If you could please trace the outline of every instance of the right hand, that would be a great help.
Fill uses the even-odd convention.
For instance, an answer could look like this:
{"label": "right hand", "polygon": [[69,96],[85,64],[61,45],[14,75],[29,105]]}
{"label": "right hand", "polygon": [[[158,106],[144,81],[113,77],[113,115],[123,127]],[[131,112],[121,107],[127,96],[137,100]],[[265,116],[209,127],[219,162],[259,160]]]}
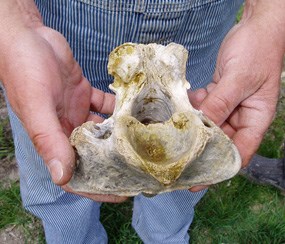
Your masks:
{"label": "right hand", "polygon": [[[5,47],[0,47],[0,78],[3,82],[7,95],[9,101],[13,110],[22,122],[37,151],[47,165],[54,183],[61,186],[65,185],[72,176],[75,163],[75,156],[74,151],[68,139],[73,129],[81,124],[91,118],[97,122],[103,121],[99,116],[90,115],[90,107],[97,112],[106,113],[112,113],[114,105],[114,99],[113,95],[105,93],[92,87],[82,73],[80,66],[74,59],[68,43],[62,35],[54,30],[41,25],[36,28],[29,28],[23,29],[17,33],[17,38],[13,38]],[[105,195],[79,194],[97,201],[112,202],[121,202],[127,199],[123,197]],[[69,188],[63,187],[68,192]]]}

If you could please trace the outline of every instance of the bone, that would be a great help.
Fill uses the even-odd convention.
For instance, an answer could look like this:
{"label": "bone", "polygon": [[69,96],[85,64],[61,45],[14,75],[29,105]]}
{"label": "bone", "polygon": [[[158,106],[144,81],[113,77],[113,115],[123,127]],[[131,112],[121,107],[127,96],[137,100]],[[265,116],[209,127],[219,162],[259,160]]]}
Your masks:
{"label": "bone", "polygon": [[188,53],[184,47],[178,44],[172,43],[166,46],[155,44],[145,45],[141,44],[125,43],[112,51],[109,57],[108,70],[115,80],[109,87],[116,93],[116,103],[113,115],[102,123],[87,122],[74,130],[70,138],[70,142],[75,149],[77,156],[77,165],[73,176],[68,185],[75,191],[96,194],[113,194],[123,196],[134,196],[142,193],[150,195],[154,195],[181,189],[188,189],[193,186],[200,185],[211,185],[229,179],[238,173],[241,166],[241,159],[237,149],[229,137],[200,111],[194,109],[189,101],[187,94],[190,85],[185,76]]}

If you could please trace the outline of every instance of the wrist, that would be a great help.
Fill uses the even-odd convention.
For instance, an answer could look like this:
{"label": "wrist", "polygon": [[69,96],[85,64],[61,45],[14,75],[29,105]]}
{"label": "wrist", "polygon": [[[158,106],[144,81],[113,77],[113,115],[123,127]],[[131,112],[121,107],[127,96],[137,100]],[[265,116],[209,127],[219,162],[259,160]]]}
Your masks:
{"label": "wrist", "polygon": [[0,12],[1,20],[0,24],[1,30],[0,28],[0,33],[3,33],[5,31],[9,31],[13,30],[17,27],[28,27],[26,28],[36,27],[42,23],[41,18],[41,16],[33,0],[0,0],[0,6],[1,4]]}
{"label": "wrist", "polygon": [[7,65],[7,58],[11,54],[13,49],[18,46],[19,43],[23,41],[23,35],[28,31],[36,28],[42,26],[41,16],[33,0],[0,0],[0,14],[1,18],[0,25],[0,57],[1,55],[0,64],[0,78],[4,84],[3,77],[3,73],[7,67],[4,65]]}
{"label": "wrist", "polygon": [[0,12],[1,19],[0,26],[0,52],[8,48],[10,44],[14,42],[18,35],[20,33],[26,29],[31,29],[36,28],[42,25],[41,17],[39,12],[33,0],[0,0],[0,7],[1,5]]}
{"label": "wrist", "polygon": [[265,30],[265,34],[268,38],[275,39],[277,45],[281,48],[283,53],[285,52],[285,14],[284,16],[285,8],[285,0],[246,0],[244,11],[242,18],[240,22],[241,24],[245,24],[253,20],[257,24],[256,28]]}

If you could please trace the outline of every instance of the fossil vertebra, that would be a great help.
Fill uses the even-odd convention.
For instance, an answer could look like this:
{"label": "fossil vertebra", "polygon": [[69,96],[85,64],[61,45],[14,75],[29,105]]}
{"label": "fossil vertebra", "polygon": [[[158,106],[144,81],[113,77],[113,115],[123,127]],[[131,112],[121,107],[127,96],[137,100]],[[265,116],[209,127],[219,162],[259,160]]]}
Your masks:
{"label": "fossil vertebra", "polygon": [[116,94],[116,103],[113,115],[100,124],[93,122],[87,122],[73,131],[70,139],[72,144],[75,148],[78,156],[77,165],[69,186],[76,191],[100,194],[113,194],[127,196],[132,196],[140,193],[155,194],[181,189],[186,189],[196,185],[210,185],[233,177],[239,170],[241,166],[241,161],[238,151],[230,139],[214,123],[204,116],[202,112],[194,109],[190,103],[187,94],[187,90],[190,86],[185,77],[186,62],[189,55],[183,46],[173,43],[166,46],[155,44],[144,45],[140,44],[126,43],[112,51],[109,58],[108,69],[109,73],[114,76],[114,82],[110,87]]}

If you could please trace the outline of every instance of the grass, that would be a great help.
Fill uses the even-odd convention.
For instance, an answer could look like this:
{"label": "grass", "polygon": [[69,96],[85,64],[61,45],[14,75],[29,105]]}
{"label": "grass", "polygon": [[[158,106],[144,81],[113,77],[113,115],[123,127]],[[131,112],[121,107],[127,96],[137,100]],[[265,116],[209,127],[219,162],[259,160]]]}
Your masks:
{"label": "grass", "polygon": [[209,192],[198,205],[195,218],[190,232],[191,234],[193,243],[285,243],[285,223],[284,219],[285,213],[285,198],[272,188],[268,187],[255,185],[240,177],[236,177],[230,181],[225,182],[210,188]]}
{"label": "grass", "polygon": [[239,10],[236,16],[236,21],[237,23],[241,20],[244,8],[243,5]]}
{"label": "grass", "polygon": [[132,210],[132,199],[124,203],[120,204],[112,204],[106,203],[102,204],[101,211],[101,221],[105,228],[107,233],[108,233],[109,243],[124,244],[137,244],[142,242],[131,226]]}
{"label": "grass", "polygon": [[285,95],[283,94],[282,94],[279,100],[278,109],[279,112],[277,113],[273,122],[263,140],[263,142],[260,146],[258,152],[261,156],[262,155],[273,158],[279,158],[283,157],[284,153],[284,148],[285,122]]}
{"label": "grass", "polygon": [[26,218],[24,217],[27,217],[22,210],[21,205],[21,201],[19,193],[19,189],[18,184],[14,183],[9,187],[11,188],[6,189],[1,186],[0,187],[0,220],[1,218],[0,224],[0,228],[2,228],[10,224],[13,225],[18,225],[25,222]]}
{"label": "grass", "polygon": [[[285,243],[285,198],[277,191],[269,187],[255,185],[240,177],[236,177],[230,181],[224,182],[211,188],[207,194],[198,205],[196,209],[196,215],[190,230],[191,239],[193,243]],[[21,226],[27,239],[37,241],[32,243],[44,243],[43,234],[37,220],[22,209],[19,194],[19,188],[18,183],[13,183],[9,189],[0,188],[0,229],[10,226]],[[109,236],[109,243],[123,244],[126,243],[142,243],[137,235],[131,227],[132,199],[122,204],[103,204],[101,211],[101,220]],[[30,228],[36,224],[39,228]]]}
{"label": "grass", "polygon": [[[285,243],[285,198],[276,190],[267,186],[258,186],[239,176],[233,179],[211,187],[206,195],[198,205],[196,209],[196,215],[190,230],[189,230],[192,242],[193,243]],[[131,220],[132,200],[126,203],[116,205],[110,204],[103,204],[102,210],[101,219],[109,235],[110,243],[142,243],[131,227]]]}
{"label": "grass", "polygon": [[42,228],[39,220],[24,210],[21,203],[19,184],[18,182],[12,182],[8,188],[3,186],[0,182],[0,230],[8,227],[17,229],[23,236],[25,243],[44,243],[44,236]]}
{"label": "grass", "polygon": [[[196,215],[190,230],[189,230],[192,242],[193,243],[285,243],[285,198],[278,191],[267,186],[258,186],[239,176],[231,180],[217,185],[210,188],[209,191],[196,208]],[[142,243],[131,227],[131,220],[132,200],[123,204],[103,204],[101,216],[101,220],[104,225],[109,236],[110,243]]]}

